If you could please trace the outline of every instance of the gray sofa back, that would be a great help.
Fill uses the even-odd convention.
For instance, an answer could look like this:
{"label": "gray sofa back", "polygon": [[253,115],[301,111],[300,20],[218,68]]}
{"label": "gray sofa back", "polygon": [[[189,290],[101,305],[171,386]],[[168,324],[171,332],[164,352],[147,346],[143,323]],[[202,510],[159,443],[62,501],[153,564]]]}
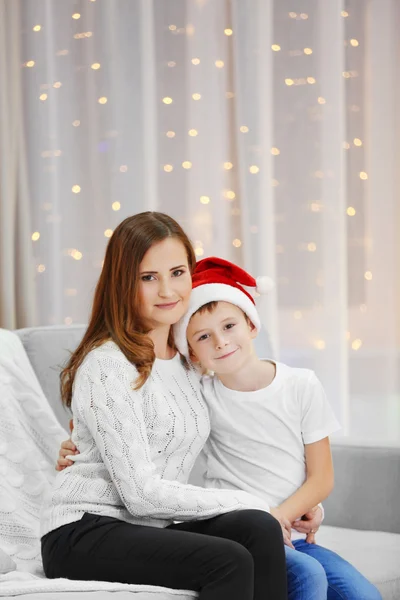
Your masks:
{"label": "gray sofa back", "polygon": [[[366,529],[400,533],[400,512],[397,507],[398,497],[400,490],[400,448],[361,447],[334,443],[332,447],[335,469],[335,488],[331,495],[324,503],[326,524],[357,529]],[[74,325],[70,326],[53,326],[23,329],[15,331],[21,339],[44,392],[61,424],[68,430],[68,422],[71,417],[70,412],[62,406],[60,398],[59,379],[61,369],[68,359],[69,353],[77,347],[85,330],[85,325]],[[272,356],[267,336],[263,332],[256,348],[260,355]],[[197,465],[195,472],[191,479],[193,483],[201,479],[201,465]]]}

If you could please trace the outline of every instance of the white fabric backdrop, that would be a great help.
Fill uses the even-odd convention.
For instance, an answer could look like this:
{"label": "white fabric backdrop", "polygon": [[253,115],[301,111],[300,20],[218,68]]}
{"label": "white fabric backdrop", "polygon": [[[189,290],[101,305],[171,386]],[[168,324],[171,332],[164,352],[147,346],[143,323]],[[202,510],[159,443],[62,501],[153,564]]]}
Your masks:
{"label": "white fabric backdrop", "polygon": [[[399,153],[399,42],[400,8],[397,0],[274,0],[25,0],[18,0],[21,10],[20,43],[32,218],[33,250],[38,324],[86,322],[95,281],[99,277],[107,236],[124,217],[145,210],[161,210],[177,218],[191,236],[198,256],[220,255],[237,262],[255,274],[270,274],[277,283],[276,291],[259,307],[278,356],[287,362],[316,369],[347,432],[351,419],[358,419],[348,398],[369,397],[382,400],[395,436],[399,434],[400,415],[398,366],[400,290],[397,277],[399,257],[399,202],[397,193]],[[375,401],[372,416],[378,418],[380,409]]]}

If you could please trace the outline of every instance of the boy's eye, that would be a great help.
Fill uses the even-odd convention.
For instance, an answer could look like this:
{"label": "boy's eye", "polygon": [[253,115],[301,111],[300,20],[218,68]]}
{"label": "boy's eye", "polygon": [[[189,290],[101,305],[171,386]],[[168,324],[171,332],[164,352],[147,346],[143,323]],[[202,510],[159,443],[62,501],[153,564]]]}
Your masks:
{"label": "boy's eye", "polygon": [[226,329],[230,329],[234,327],[235,325],[235,323],[229,323],[231,324],[227,324],[225,327]]}
{"label": "boy's eye", "polygon": [[203,334],[199,339],[198,341],[204,341],[202,340],[208,339],[209,335],[207,334]]}
{"label": "boy's eye", "polygon": [[179,269],[175,271],[174,270],[173,275],[174,277],[178,277],[182,275],[182,274],[186,272],[185,271],[181,269]]}
{"label": "boy's eye", "polygon": [[148,281],[152,281],[154,278],[154,276],[152,275],[143,275],[141,279],[146,282]]}

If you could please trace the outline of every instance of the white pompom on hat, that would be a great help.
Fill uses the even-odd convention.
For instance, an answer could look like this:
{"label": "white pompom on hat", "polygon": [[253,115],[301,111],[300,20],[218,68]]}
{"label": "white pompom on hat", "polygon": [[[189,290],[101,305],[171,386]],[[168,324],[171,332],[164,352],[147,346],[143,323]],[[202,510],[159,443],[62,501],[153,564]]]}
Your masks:
{"label": "white pompom on hat", "polygon": [[174,327],[174,333],[175,343],[180,353],[189,359],[189,349],[186,336],[187,328],[191,317],[203,306],[214,301],[224,301],[238,306],[246,314],[258,331],[261,325],[253,296],[242,286],[254,288],[256,293],[265,294],[274,288],[274,282],[268,277],[263,276],[256,279],[239,267],[228,261],[215,257],[210,257],[197,262],[192,277],[192,290],[188,310],[178,323]]}

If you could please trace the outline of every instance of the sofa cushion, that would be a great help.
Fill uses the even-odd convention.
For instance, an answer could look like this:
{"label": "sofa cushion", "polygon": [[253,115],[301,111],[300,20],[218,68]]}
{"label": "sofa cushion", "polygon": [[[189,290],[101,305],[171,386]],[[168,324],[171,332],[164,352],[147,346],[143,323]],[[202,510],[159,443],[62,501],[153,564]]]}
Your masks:
{"label": "sofa cushion", "polygon": [[317,533],[317,543],[337,553],[353,565],[370,581],[378,588],[382,595],[383,600],[398,600],[400,596],[400,534],[383,532],[348,529],[323,525]]}
{"label": "sofa cushion", "polygon": [[17,330],[14,332],[19,336],[47,399],[61,425],[68,431],[68,423],[71,416],[70,411],[62,405],[60,395],[60,374],[70,355],[79,344],[86,329],[86,325],[74,325],[70,326],[47,326]]}

